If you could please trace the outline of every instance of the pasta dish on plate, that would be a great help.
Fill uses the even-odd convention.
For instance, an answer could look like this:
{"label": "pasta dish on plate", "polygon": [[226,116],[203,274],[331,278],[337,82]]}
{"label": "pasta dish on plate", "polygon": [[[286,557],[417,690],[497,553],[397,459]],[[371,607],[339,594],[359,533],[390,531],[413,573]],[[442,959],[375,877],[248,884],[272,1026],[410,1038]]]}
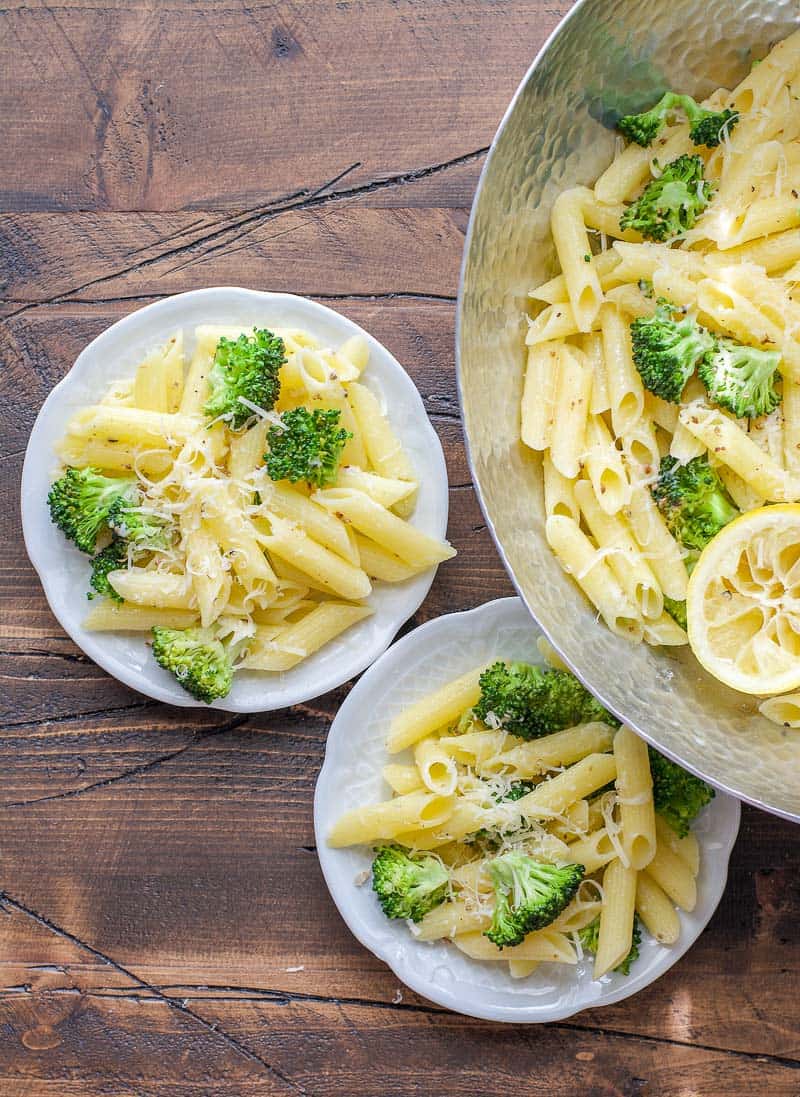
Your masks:
{"label": "pasta dish on plate", "polygon": [[[393,797],[345,812],[327,833],[330,847],[372,846],[372,885],[385,917],[404,920],[417,941],[449,940],[472,959],[507,963],[512,977],[528,977],[542,961],[575,965],[584,954],[594,954],[594,979],[616,971],[628,975],[638,956],[643,930],[663,945],[675,944],[681,932],[680,910],[694,910],[701,851],[691,825],[715,794],[709,786],[659,754],[606,711],[561,664],[545,640],[539,645],[550,666],[500,661],[477,667],[401,711],[390,724],[382,776]],[[355,883],[366,883],[367,871]]]}
{"label": "pasta dish on plate", "polygon": [[373,612],[368,604],[373,582],[400,583],[452,556],[455,550],[411,524],[419,480],[387,416],[380,393],[364,381],[370,350],[364,337],[354,336],[335,349],[321,345],[308,331],[202,325],[186,335],[181,331],[146,355],[132,378],[113,384],[98,403],[75,412],[57,449],[63,465],[48,495],[52,521],[92,560],[87,579],[92,604],[83,627],[95,631],[133,631],[151,635],[153,656],[196,700],[209,703],[228,694],[237,670],[279,673],[290,669]]}

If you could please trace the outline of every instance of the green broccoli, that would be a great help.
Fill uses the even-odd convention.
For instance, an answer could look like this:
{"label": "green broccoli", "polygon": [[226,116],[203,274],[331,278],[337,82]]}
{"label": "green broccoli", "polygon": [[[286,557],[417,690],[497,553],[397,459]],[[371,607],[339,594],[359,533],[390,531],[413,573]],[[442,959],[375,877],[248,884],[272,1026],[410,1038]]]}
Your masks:
{"label": "green broccoli", "polygon": [[649,146],[661,132],[669,116],[681,109],[690,125],[690,138],[695,146],[717,147],[723,135],[731,131],[739,120],[738,112],[727,108],[721,111],[712,111],[702,107],[690,96],[668,92],[647,112],[623,116],[616,125],[625,138],[642,146]]}
{"label": "green broccoli", "polygon": [[302,480],[321,488],[333,483],[336,479],[340,455],[351,433],[338,426],[341,412],[337,409],[327,410],[317,409],[311,412],[306,407],[298,407],[281,414],[281,424],[270,427],[267,437],[269,449],[264,458],[269,476],[275,481],[284,480],[295,482]]}
{"label": "green broccoli", "polygon": [[[631,966],[638,958],[640,954],[641,934],[638,916],[634,915],[631,947],[625,958],[613,970],[626,976],[630,974]],[[594,920],[578,932],[579,939],[585,952],[596,953],[597,949],[600,920],[598,915]]]}
{"label": "green broccoli", "polygon": [[239,430],[254,416],[254,408],[272,410],[280,392],[279,370],[286,360],[283,340],[268,330],[254,328],[252,335],[241,334],[235,341],[221,337],[215,350],[214,361],[208,376],[210,395],[204,406],[204,413],[210,419],[225,418],[233,429]]}
{"label": "green broccoli", "polygon": [[685,631],[687,628],[687,617],[686,604],[685,600],[674,600],[664,595],[664,609]]}
{"label": "green broccoli", "polygon": [[481,696],[473,711],[482,720],[490,726],[497,723],[510,733],[529,740],[578,724],[593,721],[601,721],[613,726],[620,726],[618,722],[569,672],[550,668],[545,670],[522,662],[497,662],[484,671],[480,678]]}
{"label": "green broccoli", "polygon": [[714,790],[705,782],[662,755],[649,745],[648,750],[653,787],[654,808],[681,838],[685,837],[689,832],[691,824],[700,812],[715,796]]}
{"label": "green broccoli", "polygon": [[621,229],[632,229],[640,233],[645,238],[660,242],[676,239],[692,228],[711,200],[714,186],[703,178],[703,160],[698,156],[682,155],[664,167],[660,176],[649,183],[637,200],[627,207],[620,220]]}
{"label": "green broccoli", "polygon": [[449,877],[447,870],[438,858],[429,854],[412,853],[398,845],[387,845],[378,848],[372,866],[373,887],[386,917],[408,919],[417,923],[431,910],[447,898]]}
{"label": "green broccoli", "polygon": [[778,351],[765,351],[749,346],[742,345],[731,339],[718,338],[713,352],[698,363],[698,372],[713,402],[729,410],[739,418],[754,418],[771,413],[780,403],[781,398],[773,386],[781,356]]}
{"label": "green broccoli", "polygon": [[164,521],[144,512],[140,505],[140,499],[128,501],[120,498],[116,500],[110,509],[107,518],[107,524],[118,537],[141,548],[155,549],[168,547],[168,527]]}
{"label": "green broccoli", "polygon": [[107,579],[110,572],[126,567],[128,562],[128,549],[125,541],[115,537],[109,544],[93,557],[91,564],[90,590],[87,597],[93,599],[99,595],[108,597],[116,602],[121,603],[123,599]]}
{"label": "green broccoli", "polygon": [[183,630],[154,626],[152,630],[153,636],[153,655],[160,666],[171,672],[182,687],[199,701],[210,703],[229,694],[233,679],[233,650],[216,637],[211,630],[197,627]]}
{"label": "green broccoli", "polygon": [[84,552],[94,553],[98,534],[107,524],[109,515],[115,504],[128,505],[139,498],[135,481],[130,478],[113,478],[105,476],[96,469],[91,467],[80,469],[69,467],[65,472],[50,488],[48,499],[51,518],[58,528]]}
{"label": "green broccoli", "polygon": [[584,866],[576,864],[558,866],[541,862],[519,851],[511,850],[489,862],[488,869],[495,893],[495,907],[490,928],[484,934],[500,948],[520,944],[528,933],[551,924],[572,900],[584,876]]}
{"label": "green broccoli", "polygon": [[[644,385],[647,389],[668,402],[679,403],[685,385],[696,369],[714,351],[715,338],[693,319],[662,298],[658,303],[654,316],[637,318],[630,324],[633,358]],[[674,319],[674,313],[680,313],[680,319]]]}
{"label": "green broccoli", "polygon": [[710,466],[707,455],[703,454],[682,465],[671,455],[663,457],[660,464],[658,480],[651,488],[652,494],[673,536],[687,548],[701,551],[725,525],[732,521],[739,513],[714,469]]}

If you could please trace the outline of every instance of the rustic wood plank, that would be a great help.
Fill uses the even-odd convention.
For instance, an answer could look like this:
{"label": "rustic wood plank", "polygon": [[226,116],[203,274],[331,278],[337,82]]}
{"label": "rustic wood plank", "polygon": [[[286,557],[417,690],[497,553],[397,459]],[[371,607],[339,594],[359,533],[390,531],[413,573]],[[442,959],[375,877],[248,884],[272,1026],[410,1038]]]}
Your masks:
{"label": "rustic wood plank", "polygon": [[[248,1094],[296,1093],[302,1095],[403,1097],[434,1092],[469,1097],[491,1085],[492,1097],[517,1097],[521,1083],[531,1097],[568,1097],[588,1091],[594,1097],[630,1097],[635,1094],[658,1093],[660,1097],[680,1097],[692,1093],[741,1093],[759,1085],[773,1097],[796,1097],[798,1069],[777,1059],[760,1058],[555,1025],[546,1030],[548,1052],[544,1055],[539,1032],[411,1009],[382,1009],[362,1003],[297,1001],[289,997],[270,1000],[192,999],[190,1016],[139,994],[49,993],[0,998],[0,1014],[7,1032],[8,1077],[25,1086],[25,1095],[80,1094],[87,1072],[105,1075],[104,1094],[196,1093],[199,1084],[204,1092]],[[34,1045],[23,1058],[13,1047],[15,1041]],[[375,1070],[380,1069],[380,1090],[375,1090]],[[210,1027],[198,1032],[198,1016]],[[248,1061],[246,1051],[259,1058]]]}
{"label": "rustic wood plank", "polygon": [[[20,732],[0,745],[0,757],[19,777],[4,776],[2,802],[19,803],[19,784],[34,793],[32,804],[2,809],[7,889],[12,896],[116,960],[148,984],[191,999],[206,987],[303,994],[391,1002],[398,989],[397,979],[350,937],[327,896],[313,849],[310,800],[323,749],[326,726],[344,694],[340,691],[288,713],[248,717],[237,727],[219,731],[208,714],[186,713],[186,722],[162,706],[118,720],[71,721]],[[749,809],[744,834],[735,852],[729,889],[707,933],[670,974],[632,1000],[576,1019],[575,1024],[800,1060],[794,991],[800,968],[800,943],[792,928],[799,906],[800,839],[793,827]],[[84,774],[64,776],[63,765],[77,754],[87,762]],[[29,834],[37,834],[37,859],[29,857]],[[15,971],[10,985],[29,980]],[[55,795],[55,799],[36,803],[39,795]],[[52,866],[43,877],[40,864]]]}
{"label": "rustic wood plank", "polygon": [[[570,2],[456,0],[447,4],[353,0],[332,4],[320,0],[298,7],[290,2],[221,5],[210,0],[189,4],[74,3],[7,5],[0,14],[0,114],[6,120],[4,154],[0,170],[0,208],[15,210],[109,209],[114,210],[246,209],[303,191],[312,192],[347,172],[338,185],[352,187],[457,159],[488,145],[503,111],[538,46],[570,6]],[[439,206],[462,198],[445,186],[429,193]]]}
{"label": "rustic wood plank", "polygon": [[453,364],[454,304],[468,205],[496,123],[540,41],[570,5],[566,0],[452,0],[435,6],[407,0],[251,3],[34,0],[0,9],[0,104],[7,131],[0,182],[0,463],[0,606],[0,834],[0,1090],[27,1097],[305,1094],[309,1097],[510,1094],[682,1097],[747,1092],[755,1085],[778,1097],[800,1093],[797,981],[800,971],[800,830],[748,808],[721,907],[688,957],[635,999],[546,1028],[496,1027],[445,1013],[410,992],[348,933],[325,890],[315,854],[311,802],[328,726],[349,687],[286,712],[243,717],[157,705],[104,675],[59,631],[23,551],[16,500],[24,446],[37,409],[87,341],[129,310],[168,293],[216,283],[288,289],[329,301],[385,342],[416,380],[444,446],[451,485],[451,537],[460,555],[442,569],[413,624],[511,591],[471,489],[458,416]]}
{"label": "rustic wood plank", "polygon": [[241,285],[251,288],[286,290],[289,270],[293,293],[330,297],[399,294],[455,298],[468,211],[464,209],[406,208],[375,208],[336,198],[278,212],[268,210],[244,215],[150,214],[9,214],[1,220],[0,278],[6,302],[23,303],[74,297],[86,301],[169,294],[212,285]]}

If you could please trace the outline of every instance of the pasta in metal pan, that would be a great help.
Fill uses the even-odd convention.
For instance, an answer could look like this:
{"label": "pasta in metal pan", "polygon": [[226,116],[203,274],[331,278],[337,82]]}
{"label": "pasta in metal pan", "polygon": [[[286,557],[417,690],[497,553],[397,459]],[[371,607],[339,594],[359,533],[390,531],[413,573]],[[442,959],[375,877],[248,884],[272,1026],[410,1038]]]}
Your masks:
{"label": "pasta in metal pan", "polygon": [[[616,122],[624,141],[596,184],[563,190],[551,209],[551,232],[560,272],[529,292],[527,364],[521,404],[520,438],[524,445],[541,452],[547,539],[553,552],[612,631],[632,641],[667,647],[689,643],[703,667],[733,689],[767,698],[759,707],[765,717],[793,728],[799,724],[792,700],[800,686],[800,570],[794,568],[800,544],[800,149],[792,89],[800,72],[800,31],[779,42],[734,89],[719,88],[702,103],[675,91]],[[661,910],[651,886],[644,885],[651,912]],[[636,888],[629,881],[619,889],[628,906]],[[654,840],[650,826],[640,840],[648,851]]]}

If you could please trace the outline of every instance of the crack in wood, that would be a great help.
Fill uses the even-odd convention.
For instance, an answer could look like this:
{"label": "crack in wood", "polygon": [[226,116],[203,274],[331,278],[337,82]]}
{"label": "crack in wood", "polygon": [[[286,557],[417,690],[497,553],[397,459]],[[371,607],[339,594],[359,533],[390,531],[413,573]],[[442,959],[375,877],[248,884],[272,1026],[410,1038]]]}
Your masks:
{"label": "crack in wood", "polygon": [[[441,1017],[451,1012],[444,1008],[420,1002],[398,1002],[352,996],[333,996],[278,989],[216,984],[150,984],[140,981],[145,993],[133,993],[129,990],[111,987],[102,987],[83,992],[88,996],[103,998],[128,998],[139,1001],[149,1001],[160,993],[169,998],[184,999],[188,993],[194,1001],[261,1001],[278,1005],[307,1002],[335,1006],[354,1006],[359,1008],[419,1013]],[[652,1044],[694,1049],[766,1062],[796,1070],[800,1069],[800,1060],[791,1057],[725,1047],[721,1045],[691,1042],[664,1036],[625,1031],[604,1025],[580,1024],[564,1021],[550,1022],[550,1027],[578,1033],[587,1033],[610,1039],[642,1041]],[[73,988],[47,989],[47,994],[73,992]],[[26,992],[24,987],[4,988],[15,995]]]}
{"label": "crack in wood", "polygon": [[250,718],[250,714],[242,714],[206,732],[196,732],[188,743],[177,749],[150,761],[139,765],[114,776],[97,781],[81,787],[26,800],[0,803],[0,809],[22,808],[45,802],[74,798],[100,788],[105,788],[151,771],[187,752],[207,740],[243,726]]}
{"label": "crack in wood", "polygon": [[[38,302],[38,305],[66,302],[84,290],[145,269],[162,260],[183,255],[191,255],[196,249],[203,248],[201,255],[205,258],[224,248],[259,226],[288,211],[300,211],[371,194],[393,187],[399,187],[431,177],[455,167],[469,163],[487,154],[489,146],[485,146],[447,161],[361,184],[351,188],[325,193],[326,188],[332,185],[331,180],[310,194],[306,190],[228,218],[226,223],[214,222],[192,240],[130,265]],[[36,306],[26,303],[1,319],[6,322]]]}
{"label": "crack in wood", "polygon": [[149,992],[159,1001],[196,1022],[206,1031],[220,1038],[232,1049],[250,1061],[258,1064],[292,1091],[305,1097],[309,1097],[307,1089],[287,1076],[279,1069],[220,1027],[216,1022],[212,1023],[188,1007],[184,1002],[165,993],[155,986],[147,982],[119,962],[27,906],[4,891],[0,891],[0,904],[25,916],[52,933],[89,953],[103,964],[130,980],[140,988]]}
{"label": "crack in wood", "polygon": [[[451,304],[457,303],[457,296],[419,291],[408,290],[371,293],[348,292],[330,293],[311,291],[304,295],[317,300],[345,302],[349,300],[373,302],[404,300]],[[4,297],[0,294],[0,304],[18,304],[25,305],[27,310],[63,304],[100,306],[143,301],[152,301],[166,299],[171,294],[143,294],[123,295],[107,298],[79,297],[70,295],[67,299],[55,298],[40,300],[22,297]],[[0,316],[0,320],[17,316],[23,310],[18,310],[5,317]]]}
{"label": "crack in wood", "polygon": [[116,716],[122,713],[154,707],[158,704],[154,701],[145,701],[114,707],[114,706],[101,709],[69,714],[62,716],[52,716],[30,721],[8,722],[4,723],[4,730],[15,729],[29,729],[51,724],[58,724],[78,719],[86,719],[92,717]]}

